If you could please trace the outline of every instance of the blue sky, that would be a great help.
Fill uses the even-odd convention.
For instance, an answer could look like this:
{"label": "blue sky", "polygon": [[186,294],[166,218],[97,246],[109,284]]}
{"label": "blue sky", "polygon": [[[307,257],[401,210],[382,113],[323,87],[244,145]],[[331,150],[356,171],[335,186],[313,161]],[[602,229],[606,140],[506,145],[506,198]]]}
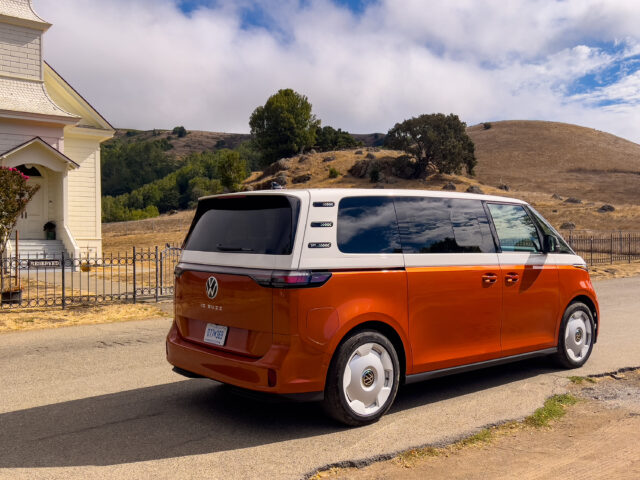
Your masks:
{"label": "blue sky", "polygon": [[280,88],[292,88],[308,96],[321,122],[354,132],[385,132],[397,122],[422,113],[454,112],[469,124],[506,119],[537,119],[573,123],[604,130],[640,143],[640,19],[640,3],[636,0],[481,0],[109,0],[34,0],[35,10],[54,26],[45,35],[45,58],[78,89],[115,125],[133,128],[168,128],[181,123],[189,129],[247,132],[250,113]]}

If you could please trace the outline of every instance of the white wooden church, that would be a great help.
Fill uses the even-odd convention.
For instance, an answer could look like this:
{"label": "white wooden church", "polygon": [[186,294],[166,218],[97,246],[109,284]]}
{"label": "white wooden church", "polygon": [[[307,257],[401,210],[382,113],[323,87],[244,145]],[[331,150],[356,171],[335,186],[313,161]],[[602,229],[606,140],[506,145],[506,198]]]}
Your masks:
{"label": "white wooden church", "polygon": [[[100,143],[114,136],[114,129],[97,111],[42,58],[43,35],[51,26],[34,12],[30,0],[0,0],[0,165],[18,168],[30,177],[29,182],[39,183],[40,187],[19,220],[16,229],[19,233],[19,251],[33,255],[58,255],[63,251],[74,257],[102,255],[101,223]],[[55,236],[45,231],[44,225],[49,222],[55,223]]]}

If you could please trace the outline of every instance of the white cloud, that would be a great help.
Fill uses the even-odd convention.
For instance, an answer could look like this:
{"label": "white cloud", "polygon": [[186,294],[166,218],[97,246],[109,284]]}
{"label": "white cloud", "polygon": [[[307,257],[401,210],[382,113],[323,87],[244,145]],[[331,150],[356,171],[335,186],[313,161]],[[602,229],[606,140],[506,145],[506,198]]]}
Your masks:
{"label": "white cloud", "polygon": [[[471,124],[487,120],[514,119],[538,119],[573,122],[611,132],[640,143],[637,101],[640,89],[637,74],[583,95],[566,96],[567,88],[579,77],[596,71],[639,51],[640,1],[570,0],[555,3],[544,0],[509,1],[384,0],[372,5],[359,17],[327,0],[311,0],[307,2],[265,0],[261,2],[275,28],[242,29],[240,11],[252,2],[220,0],[215,9],[200,8],[186,17],[171,0],[34,0],[36,12],[54,25],[45,35],[45,58],[116,126],[142,128],[166,128],[183,123],[188,129],[247,132],[249,114],[279,88],[291,87],[308,96],[323,123],[357,132],[386,131],[396,122],[420,113],[453,112]],[[600,108],[598,98],[616,99],[619,105]],[[613,49],[603,47],[617,43],[625,48]]]}

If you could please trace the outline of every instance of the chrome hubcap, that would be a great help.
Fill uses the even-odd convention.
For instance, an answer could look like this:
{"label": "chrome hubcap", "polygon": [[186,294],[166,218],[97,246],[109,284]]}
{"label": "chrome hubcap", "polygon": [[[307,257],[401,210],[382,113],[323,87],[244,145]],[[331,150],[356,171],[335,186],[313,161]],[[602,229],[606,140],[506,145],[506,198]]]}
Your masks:
{"label": "chrome hubcap", "polygon": [[565,333],[565,349],[569,358],[575,362],[582,360],[588,353],[591,343],[591,338],[592,334],[591,323],[585,312],[581,311],[577,311],[572,314],[567,323]]}
{"label": "chrome hubcap", "polygon": [[383,407],[390,395],[394,376],[393,363],[388,352],[382,345],[375,343],[368,343],[357,348],[352,354],[345,367],[343,378],[343,392],[348,405],[356,413],[360,415],[373,415]]}

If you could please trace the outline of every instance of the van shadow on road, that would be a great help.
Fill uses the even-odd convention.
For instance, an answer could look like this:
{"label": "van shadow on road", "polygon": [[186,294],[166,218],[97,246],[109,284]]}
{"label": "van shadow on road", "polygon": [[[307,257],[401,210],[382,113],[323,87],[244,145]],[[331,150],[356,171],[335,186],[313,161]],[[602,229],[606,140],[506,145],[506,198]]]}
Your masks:
{"label": "van shadow on road", "polygon": [[[208,380],[198,379],[121,392],[0,414],[0,468],[20,468],[98,465],[110,465],[227,451],[289,440],[339,432],[346,429],[326,418],[318,403],[296,403],[281,401],[263,401],[239,396],[226,387]],[[417,407],[427,408],[433,403],[503,385],[553,371],[547,359],[535,359],[411,385],[401,389],[390,414]]]}

